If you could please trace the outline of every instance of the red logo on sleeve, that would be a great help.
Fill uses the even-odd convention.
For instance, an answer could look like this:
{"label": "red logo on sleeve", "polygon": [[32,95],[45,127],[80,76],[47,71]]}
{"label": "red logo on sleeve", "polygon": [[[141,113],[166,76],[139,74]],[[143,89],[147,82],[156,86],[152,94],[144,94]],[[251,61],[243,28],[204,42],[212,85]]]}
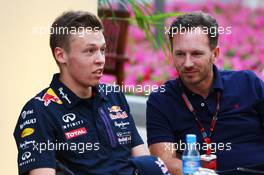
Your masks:
{"label": "red logo on sleeve", "polygon": [[83,135],[87,133],[87,131],[85,127],[81,127],[83,128],[80,128],[73,130],[70,131],[65,133],[66,139],[70,139]]}

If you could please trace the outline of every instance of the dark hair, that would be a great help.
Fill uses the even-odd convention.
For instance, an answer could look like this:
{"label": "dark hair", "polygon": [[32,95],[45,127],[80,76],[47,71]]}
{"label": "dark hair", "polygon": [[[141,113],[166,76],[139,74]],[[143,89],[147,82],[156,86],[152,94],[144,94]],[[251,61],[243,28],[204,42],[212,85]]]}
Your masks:
{"label": "dark hair", "polygon": [[[93,30],[103,30],[103,26],[101,20],[95,15],[91,13],[84,11],[69,11],[65,12],[60,16],[56,18],[51,27],[50,36],[50,47],[52,51],[53,56],[55,57],[54,52],[55,47],[60,47],[66,50],[66,51],[70,51],[69,42],[71,34],[70,30],[75,29],[84,28],[88,28]],[[61,29],[63,30],[61,34]]]}
{"label": "dark hair", "polygon": [[[188,31],[193,29],[194,28],[198,27],[205,28],[208,30],[207,37],[208,35],[209,45],[211,49],[213,49],[217,46],[218,40],[218,24],[215,18],[208,14],[203,12],[190,12],[192,13],[187,13],[177,16],[175,20],[172,23],[170,27],[169,33],[168,33],[171,46],[171,51],[173,48],[173,34],[177,32],[174,31],[177,29],[186,28]],[[216,29],[213,31],[211,31],[211,29]]]}

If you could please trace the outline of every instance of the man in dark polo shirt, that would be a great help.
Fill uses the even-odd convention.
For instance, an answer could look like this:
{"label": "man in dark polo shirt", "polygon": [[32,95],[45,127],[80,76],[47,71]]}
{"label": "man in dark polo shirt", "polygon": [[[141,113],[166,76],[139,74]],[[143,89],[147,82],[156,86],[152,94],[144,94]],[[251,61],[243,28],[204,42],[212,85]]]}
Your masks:
{"label": "man in dark polo shirt", "polygon": [[185,138],[186,134],[192,133],[197,135],[197,140],[200,146],[200,154],[208,153],[208,151],[217,155],[217,170],[229,170],[264,163],[264,130],[263,126],[264,116],[264,83],[251,71],[227,71],[219,70],[214,64],[215,60],[219,55],[220,49],[218,45],[218,32],[217,34],[218,25],[215,19],[209,15],[201,12],[188,13],[178,16],[171,26],[169,32],[172,54],[175,67],[179,75],[177,79],[169,81],[165,83],[165,89],[152,93],[147,102],[147,134],[150,151],[153,155],[156,155],[163,159],[169,170],[173,174],[181,175],[181,154],[184,148]]}
{"label": "man in dark polo shirt", "polygon": [[59,166],[70,174],[81,175],[112,175],[116,174],[121,175],[132,175],[134,170],[127,159],[132,156],[140,156],[148,154],[138,133],[128,107],[127,101],[122,93],[113,93],[108,91],[112,87],[99,84],[99,81],[102,76],[105,60],[105,49],[106,45],[103,33],[103,28],[99,19],[94,15],[87,12],[75,11],[71,11],[65,13],[58,17],[52,25],[50,39],[50,46],[54,57],[60,69],[60,74],[55,74],[51,82],[50,86],[42,91],[30,100],[24,107],[18,120],[14,133],[14,135],[18,149],[18,162],[19,174],[42,175],[55,175],[55,169]]}

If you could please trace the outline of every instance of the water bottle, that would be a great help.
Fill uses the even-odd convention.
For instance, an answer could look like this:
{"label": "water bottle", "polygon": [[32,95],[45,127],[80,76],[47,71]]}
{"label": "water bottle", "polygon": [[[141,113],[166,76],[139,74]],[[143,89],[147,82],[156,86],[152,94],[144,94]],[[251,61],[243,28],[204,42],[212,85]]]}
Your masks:
{"label": "water bottle", "polygon": [[183,152],[182,159],[182,169],[183,175],[193,175],[199,169],[200,165],[200,156],[199,152],[196,148],[196,135],[192,134],[187,134],[186,137],[186,143],[187,143],[185,151]]}

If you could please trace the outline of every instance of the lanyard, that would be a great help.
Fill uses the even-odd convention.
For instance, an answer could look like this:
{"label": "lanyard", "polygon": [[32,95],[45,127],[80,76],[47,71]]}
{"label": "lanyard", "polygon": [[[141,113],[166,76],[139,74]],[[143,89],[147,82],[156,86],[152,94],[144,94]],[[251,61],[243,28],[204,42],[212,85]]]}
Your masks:
{"label": "lanyard", "polygon": [[182,87],[181,83],[180,81],[180,86],[182,90],[182,97],[186,105],[190,111],[193,115],[198,126],[203,137],[204,142],[208,145],[206,152],[207,155],[211,154],[211,146],[210,148],[211,141],[211,137],[214,131],[216,124],[218,114],[220,110],[220,101],[221,95],[220,91],[217,91],[217,96],[216,100],[217,104],[216,107],[216,111],[212,119],[210,126],[210,130],[209,135],[207,133],[203,125],[199,119],[199,118],[193,106],[187,96]]}

